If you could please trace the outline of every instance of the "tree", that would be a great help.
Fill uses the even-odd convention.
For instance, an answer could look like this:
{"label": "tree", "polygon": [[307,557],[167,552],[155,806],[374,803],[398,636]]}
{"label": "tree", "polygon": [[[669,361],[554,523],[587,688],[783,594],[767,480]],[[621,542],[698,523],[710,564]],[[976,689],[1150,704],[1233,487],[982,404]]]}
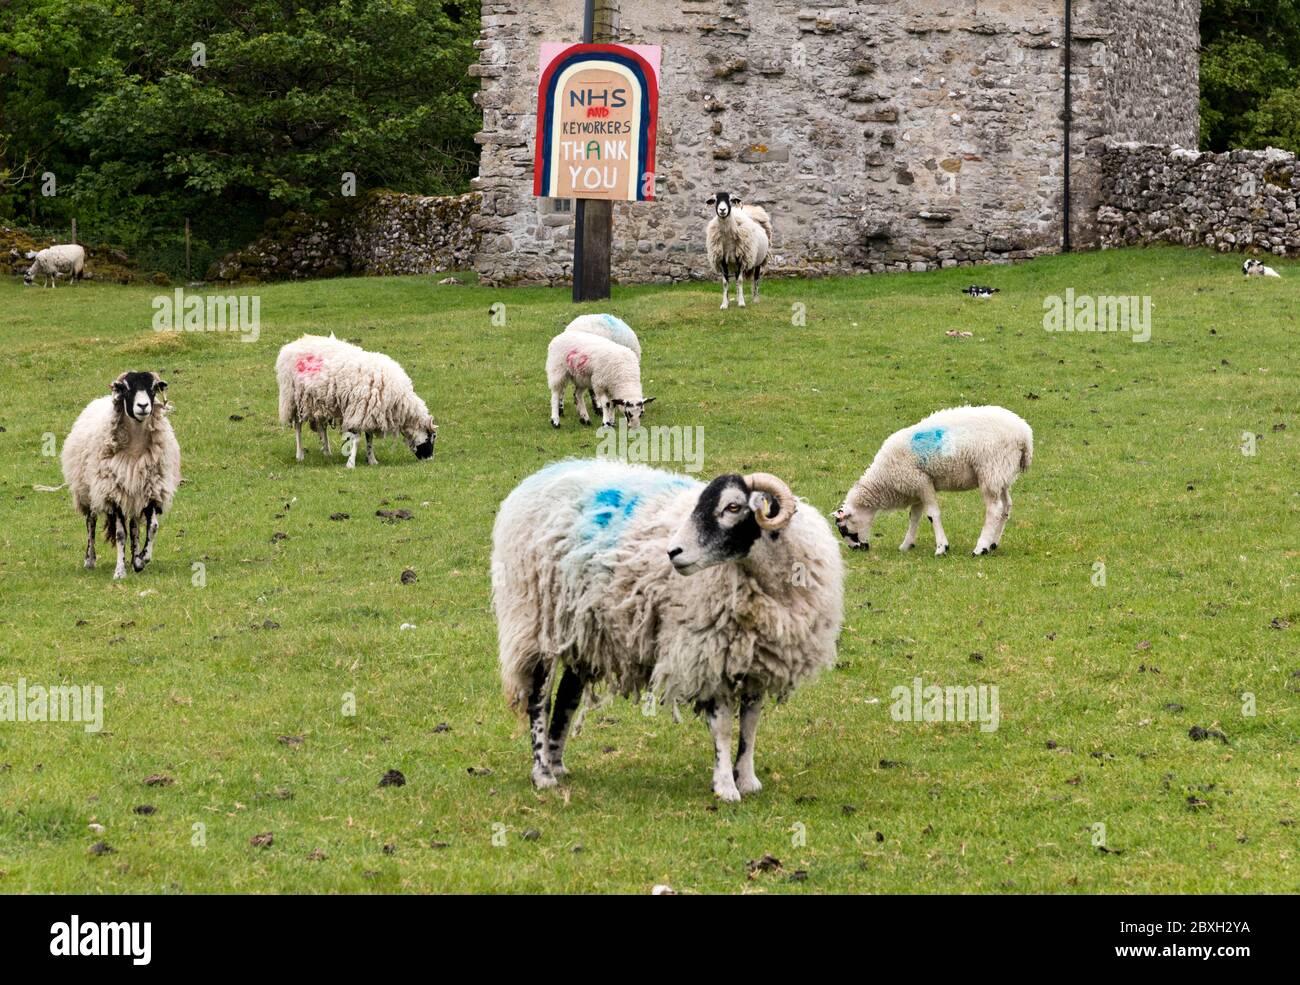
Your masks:
{"label": "tree", "polygon": [[1293,107],[1300,98],[1300,0],[1203,0],[1201,20],[1201,147],[1220,151],[1239,147],[1258,148],[1270,144],[1300,151],[1300,130],[1296,127]]}

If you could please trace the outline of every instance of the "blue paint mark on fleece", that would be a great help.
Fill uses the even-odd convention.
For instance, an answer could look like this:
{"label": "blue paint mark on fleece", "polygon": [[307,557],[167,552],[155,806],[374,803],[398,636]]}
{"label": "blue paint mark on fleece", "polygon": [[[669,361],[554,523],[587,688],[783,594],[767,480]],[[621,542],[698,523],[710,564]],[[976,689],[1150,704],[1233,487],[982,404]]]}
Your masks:
{"label": "blue paint mark on fleece", "polygon": [[916,456],[920,464],[924,466],[933,458],[937,456],[945,456],[951,452],[951,439],[947,431],[942,428],[934,428],[914,432],[910,440],[911,449]]}
{"label": "blue paint mark on fleece", "polygon": [[629,495],[618,489],[610,488],[598,491],[593,499],[597,511],[592,514],[592,522],[604,531],[617,521],[617,525],[621,526],[622,522],[631,516],[640,500],[640,496],[633,494]]}
{"label": "blue paint mark on fleece", "polygon": [[629,326],[620,319],[609,314],[602,314],[600,317],[611,332],[612,340],[623,345],[629,344],[634,334]]}

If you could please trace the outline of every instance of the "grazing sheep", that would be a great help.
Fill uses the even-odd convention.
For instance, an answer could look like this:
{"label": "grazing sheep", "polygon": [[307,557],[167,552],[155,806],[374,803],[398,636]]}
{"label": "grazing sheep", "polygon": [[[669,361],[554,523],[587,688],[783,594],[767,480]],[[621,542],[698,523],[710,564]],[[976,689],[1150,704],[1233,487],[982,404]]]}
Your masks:
{"label": "grazing sheep", "polygon": [[[160,515],[167,510],[180,483],[180,451],[172,427],[165,417],[170,408],[164,395],[167,384],[152,372],[124,372],[111,385],[110,394],[93,400],[79,415],[64,443],[61,459],[63,474],[76,509],[86,517],[87,538],[84,565],[92,570],[96,561],[94,541],[98,513],[106,515],[105,539],[116,546],[117,558],[114,579],[125,578],[125,542],[129,532],[133,569],[139,573],[150,560]],[[138,526],[143,521],[145,539],[137,552]]]}
{"label": "grazing sheep", "polygon": [[640,343],[634,331],[622,320],[609,314],[589,314],[579,316],[571,321],[565,328],[566,332],[585,332],[602,337],[630,349],[640,359],[642,355]]}
{"label": "grazing sheep", "polygon": [[746,307],[743,286],[745,274],[753,274],[753,301],[758,302],[761,276],[773,236],[771,220],[765,210],[758,206],[742,204],[741,199],[732,197],[726,192],[718,192],[706,201],[717,214],[709,222],[706,231],[706,248],[710,266],[722,275],[724,282],[722,309],[729,308],[729,283],[733,273],[737,281],[738,306]]}
{"label": "grazing sheep", "polygon": [[281,423],[295,425],[295,458],[301,462],[305,457],[300,436],[304,421],[321,435],[323,453],[330,454],[326,426],[333,423],[344,431],[345,444],[351,443],[346,468],[354,468],[359,434],[365,432],[367,465],[378,464],[373,451],[374,435],[401,434],[418,459],[432,459],[438,429],[425,403],[414,391],[410,378],[398,363],[384,354],[370,352],[336,338],[306,335],[281,349],[275,366],[279,385],[279,414]]}
{"label": "grazing sheep", "polygon": [[1280,278],[1280,274],[1272,268],[1264,264],[1259,259],[1248,259],[1242,264],[1243,275],[1249,277],[1256,276]]}
{"label": "grazing sheep", "polygon": [[[764,699],[783,699],[798,685],[834,663],[842,616],[842,559],[830,526],[815,510],[803,508],[785,483],[770,474],[721,475],[706,485],[685,476],[615,461],[570,461],[553,464],[524,480],[502,503],[493,530],[492,580],[503,685],[511,708],[527,710],[533,752],[532,783],[548,788],[567,772],[562,757],[573,714],[585,689],[603,686],[629,698],[648,690],[667,703],[687,702],[705,717],[715,745],[714,794],[728,802],[762,789],[754,770],[754,742]],[[734,770],[730,746],[735,709],[739,709],[740,736]],[[559,678],[552,712],[551,686]]]}
{"label": "grazing sheep", "polygon": [[37,276],[43,277],[43,287],[55,288],[58,275],[67,276],[72,283],[81,280],[84,274],[85,259],[86,255],[83,247],[75,244],[50,246],[36,253],[32,264],[24,276],[24,285],[31,285]]}
{"label": "grazing sheep", "polygon": [[997,547],[1012,511],[1010,488],[1020,473],[1028,469],[1034,453],[1032,428],[1019,416],[999,406],[965,407],[942,410],[909,427],[896,432],[885,440],[868,469],[848,493],[842,506],[834,515],[840,534],[855,548],[868,549],[871,524],[879,511],[910,507],[910,525],[899,550],[908,551],[914,546],[922,513],[932,522],[936,541],[936,555],[946,554],[949,545],[940,520],[937,492],[979,489],[986,505],[986,519],[973,554],[982,556]]}
{"label": "grazing sheep", "polygon": [[572,382],[580,422],[585,425],[591,424],[581,393],[584,389],[592,394],[593,409],[601,413],[603,425],[614,426],[616,412],[622,411],[630,429],[638,429],[645,407],[656,399],[643,397],[639,361],[631,349],[590,333],[567,331],[554,337],[549,344],[546,368],[548,384],[551,394],[551,424],[558,429],[563,408],[563,396],[566,385]]}

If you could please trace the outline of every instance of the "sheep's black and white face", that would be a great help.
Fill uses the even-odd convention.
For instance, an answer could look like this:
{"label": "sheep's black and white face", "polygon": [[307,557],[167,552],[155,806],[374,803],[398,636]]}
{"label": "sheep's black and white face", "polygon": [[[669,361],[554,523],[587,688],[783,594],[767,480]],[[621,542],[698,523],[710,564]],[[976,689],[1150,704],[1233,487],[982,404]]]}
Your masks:
{"label": "sheep's black and white face", "polygon": [[707,204],[713,207],[716,213],[719,218],[725,218],[730,215],[733,207],[738,207],[742,204],[741,199],[737,197],[733,198],[728,192],[717,192],[715,195],[707,200]]}
{"label": "sheep's black and white face", "polygon": [[862,507],[853,507],[846,503],[835,512],[832,517],[840,534],[853,549],[869,550],[869,538],[876,511]]}
{"label": "sheep's black and white face", "polygon": [[1242,268],[1244,275],[1249,276],[1255,272],[1255,268],[1263,266],[1262,261],[1255,259],[1248,259],[1244,261]]}
{"label": "sheep's black and white face", "polygon": [[167,383],[156,374],[151,372],[124,372],[111,386],[111,391],[120,412],[138,423],[144,421],[151,413],[167,387]]}
{"label": "sheep's black and white face", "polygon": [[437,436],[437,428],[431,417],[419,427],[410,432],[405,434],[406,442],[419,460],[427,460],[433,457],[435,444]]}
{"label": "sheep's black and white face", "polygon": [[628,430],[636,430],[641,426],[640,421],[646,405],[654,401],[655,396],[636,401],[611,399],[608,403],[602,416],[602,422],[609,427],[615,423],[615,414],[622,413],[627,421]]}
{"label": "sheep's black and white face", "polygon": [[668,557],[678,574],[689,575],[715,565],[746,557],[762,533],[754,517],[754,509],[767,507],[768,499],[764,494],[753,492],[740,474],[718,476],[702,490],[693,510],[669,541]]}

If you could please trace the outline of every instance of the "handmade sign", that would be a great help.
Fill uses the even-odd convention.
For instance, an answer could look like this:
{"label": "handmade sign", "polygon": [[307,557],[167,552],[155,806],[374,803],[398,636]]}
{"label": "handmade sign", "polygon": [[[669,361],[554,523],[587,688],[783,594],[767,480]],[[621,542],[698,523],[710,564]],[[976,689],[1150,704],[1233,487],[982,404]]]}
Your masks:
{"label": "handmade sign", "polygon": [[534,181],[534,195],[547,197],[638,201],[653,200],[660,55],[659,46],[630,46],[615,44],[545,44],[541,46]]}

